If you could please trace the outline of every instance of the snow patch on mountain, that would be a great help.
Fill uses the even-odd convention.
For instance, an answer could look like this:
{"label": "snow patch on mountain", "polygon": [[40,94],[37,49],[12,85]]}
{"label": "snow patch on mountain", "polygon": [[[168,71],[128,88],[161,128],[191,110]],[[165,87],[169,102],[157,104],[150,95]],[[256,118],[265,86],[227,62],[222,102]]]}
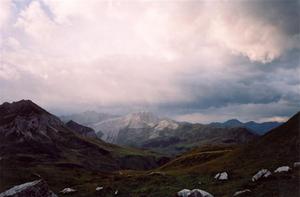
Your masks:
{"label": "snow patch on mountain", "polygon": [[179,125],[175,121],[167,119],[162,119],[154,115],[153,113],[145,111],[138,112],[127,114],[127,115],[102,121],[94,124],[92,126],[96,132],[102,132],[103,134],[101,138],[108,142],[115,142],[115,141],[119,134],[122,129],[133,129],[137,131],[143,132],[143,129],[148,129],[152,130],[150,135],[150,139],[157,137],[159,137],[159,131],[166,130],[164,129],[169,129],[173,130],[177,129]]}

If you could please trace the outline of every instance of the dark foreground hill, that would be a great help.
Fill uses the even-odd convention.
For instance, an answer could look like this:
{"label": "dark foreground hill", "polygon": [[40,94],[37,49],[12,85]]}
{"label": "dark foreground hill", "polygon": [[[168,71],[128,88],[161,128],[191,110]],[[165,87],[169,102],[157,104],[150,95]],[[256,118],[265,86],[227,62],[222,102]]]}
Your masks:
{"label": "dark foreground hill", "polygon": [[134,149],[124,148],[106,143],[98,139],[88,138],[81,135],[72,130],[56,117],[29,100],[24,100],[17,102],[0,104],[0,191],[10,186],[24,182],[29,181],[37,176],[41,176],[48,181],[50,186],[54,184],[60,184],[65,182],[74,184],[78,181],[83,180],[92,173],[103,174],[123,169],[131,169],[142,170],[157,167],[159,162],[159,156],[153,153]]}

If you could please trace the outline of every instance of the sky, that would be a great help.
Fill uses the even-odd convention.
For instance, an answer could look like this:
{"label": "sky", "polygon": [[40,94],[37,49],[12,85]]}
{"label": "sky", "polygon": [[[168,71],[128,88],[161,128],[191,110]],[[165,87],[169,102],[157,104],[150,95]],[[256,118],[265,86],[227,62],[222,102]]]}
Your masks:
{"label": "sky", "polygon": [[233,118],[245,121],[251,120],[260,121],[283,121],[300,110],[300,0],[201,0],[197,1],[181,0],[27,0],[0,0],[0,102],[29,99],[56,114],[65,114],[92,110],[109,113],[126,113],[132,111],[147,110],[182,121],[201,122],[222,121]]}

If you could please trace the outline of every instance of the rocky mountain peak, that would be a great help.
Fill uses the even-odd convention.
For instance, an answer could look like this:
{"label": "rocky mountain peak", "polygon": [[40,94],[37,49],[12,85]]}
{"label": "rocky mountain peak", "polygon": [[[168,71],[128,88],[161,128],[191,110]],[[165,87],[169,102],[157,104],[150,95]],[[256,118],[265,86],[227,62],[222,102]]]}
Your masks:
{"label": "rocky mountain peak", "polygon": [[243,123],[237,119],[231,119],[227,121],[226,120],[225,124],[238,125]]}
{"label": "rocky mountain peak", "polygon": [[20,100],[20,101],[9,103],[3,103],[0,107],[0,136],[4,139],[12,141],[23,142],[30,140],[38,141],[42,142],[53,141],[51,140],[54,136],[58,136],[57,134],[58,128],[62,127],[63,123],[56,117],[29,100]]}
{"label": "rocky mountain peak", "polygon": [[10,103],[6,102],[1,105],[0,106],[0,112],[1,116],[0,119],[0,125],[3,124],[7,123],[13,120],[17,117],[27,116],[25,117],[36,115],[40,115],[45,114],[50,115],[49,113],[34,103],[30,100],[21,100],[19,101]]}
{"label": "rocky mountain peak", "polygon": [[140,111],[142,112],[137,112],[131,113],[127,115],[126,115],[125,119],[128,123],[128,127],[131,128],[142,128],[148,125],[148,126],[152,126],[158,122],[159,120],[159,118],[152,113],[147,111]]}

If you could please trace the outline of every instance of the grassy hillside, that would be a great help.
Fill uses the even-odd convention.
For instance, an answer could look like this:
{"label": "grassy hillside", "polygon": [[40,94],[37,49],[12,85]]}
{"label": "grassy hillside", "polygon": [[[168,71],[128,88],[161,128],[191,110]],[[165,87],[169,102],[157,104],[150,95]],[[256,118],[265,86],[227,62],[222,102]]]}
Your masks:
{"label": "grassy hillside", "polygon": [[[121,196],[174,196],[176,192],[184,188],[200,188],[208,191],[217,197],[223,197],[232,196],[235,191],[248,188],[254,192],[250,196],[260,197],[270,197],[274,196],[283,197],[298,197],[300,194],[300,173],[299,169],[293,169],[292,173],[280,174],[274,174],[270,179],[264,180],[254,183],[251,180],[252,176],[258,171],[263,168],[267,168],[272,172],[279,166],[287,165],[292,166],[295,161],[300,161],[299,156],[299,134],[300,130],[299,123],[299,112],[286,123],[263,136],[258,140],[242,147],[208,147],[195,149],[174,159],[168,163],[154,171],[160,172],[153,175],[149,172],[141,172],[139,173],[131,171],[115,176],[116,181],[112,185],[117,185],[123,193]],[[224,171],[229,172],[229,180],[224,182],[217,181],[213,178],[215,174]]]}

